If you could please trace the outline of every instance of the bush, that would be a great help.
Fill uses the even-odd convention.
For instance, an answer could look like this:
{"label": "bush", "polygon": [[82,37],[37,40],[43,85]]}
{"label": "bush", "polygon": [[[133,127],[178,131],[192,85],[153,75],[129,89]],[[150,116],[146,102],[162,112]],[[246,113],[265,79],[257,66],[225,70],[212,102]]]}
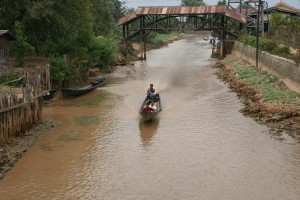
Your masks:
{"label": "bush", "polygon": [[51,79],[52,81],[61,82],[65,80],[66,78],[66,73],[68,69],[68,65],[67,64],[64,60],[63,58],[59,57],[52,57],[50,61],[50,69]]}
{"label": "bush", "polygon": [[[264,37],[260,37],[259,42],[259,49],[263,51],[265,51],[272,52],[277,46],[278,48],[278,43],[277,41],[268,39]],[[242,35],[239,40],[246,45],[253,46],[251,47],[256,47],[256,38],[255,36],[247,35]]]}
{"label": "bush", "polygon": [[90,59],[89,57],[90,62],[93,67],[103,67],[103,66],[111,64],[114,61],[117,50],[117,46],[111,39],[103,37],[94,37],[90,43],[89,48],[89,53]]}
{"label": "bush", "polygon": [[73,85],[80,82],[81,78],[80,75],[83,69],[81,66],[81,64],[75,61],[71,64],[67,64],[62,57],[52,57],[50,63],[50,67],[51,81],[55,84],[53,85],[58,85],[58,87],[64,86],[68,86]]}
{"label": "bush", "polygon": [[259,41],[259,49],[263,51],[272,52],[277,46],[278,48],[278,42],[274,40],[266,39],[268,38],[261,37]]}
{"label": "bush", "polygon": [[290,59],[295,60],[295,55],[292,55],[289,50],[289,47],[285,46],[281,47],[278,47],[272,50],[271,53],[275,55],[279,55],[278,56]]}
{"label": "bush", "polygon": [[248,35],[242,35],[239,40],[240,40],[240,42],[246,45],[254,47],[256,46],[256,38],[254,36]]}
{"label": "bush", "polygon": [[171,38],[171,35],[169,34],[161,34],[156,32],[152,32],[147,36],[146,41],[147,42],[151,44],[162,44],[167,41]]}

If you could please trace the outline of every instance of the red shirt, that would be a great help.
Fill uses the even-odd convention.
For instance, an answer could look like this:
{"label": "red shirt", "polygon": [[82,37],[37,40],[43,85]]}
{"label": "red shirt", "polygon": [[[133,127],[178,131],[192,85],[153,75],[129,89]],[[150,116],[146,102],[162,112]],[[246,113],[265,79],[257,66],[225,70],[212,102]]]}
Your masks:
{"label": "red shirt", "polygon": [[144,111],[154,111],[154,109],[150,107],[147,107],[142,110]]}

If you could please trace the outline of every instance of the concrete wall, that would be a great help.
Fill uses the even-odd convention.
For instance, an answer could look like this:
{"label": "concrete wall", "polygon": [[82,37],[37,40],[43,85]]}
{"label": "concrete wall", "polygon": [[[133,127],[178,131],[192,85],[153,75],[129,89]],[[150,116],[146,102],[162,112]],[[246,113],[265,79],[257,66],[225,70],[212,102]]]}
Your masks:
{"label": "concrete wall", "polygon": [[[295,82],[300,84],[300,66],[297,66],[295,62],[293,60],[287,59],[274,55],[270,54],[266,52],[259,52],[259,63],[269,68],[277,73],[284,78],[287,78]],[[237,51],[243,55],[251,59],[256,60],[256,49],[249,46],[247,46],[241,43],[236,41],[234,47],[234,51]]]}

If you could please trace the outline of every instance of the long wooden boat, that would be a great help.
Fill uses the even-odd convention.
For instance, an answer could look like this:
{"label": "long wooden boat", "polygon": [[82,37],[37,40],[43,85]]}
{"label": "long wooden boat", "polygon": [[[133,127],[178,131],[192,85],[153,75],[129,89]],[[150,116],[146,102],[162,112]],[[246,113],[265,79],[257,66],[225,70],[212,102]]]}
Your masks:
{"label": "long wooden boat", "polygon": [[[155,99],[149,99],[148,96],[145,98],[142,104],[140,109],[140,113],[145,121],[149,121],[153,119],[158,113],[162,111],[161,99],[159,94],[155,94],[157,95]],[[156,109],[151,108],[149,105],[149,103],[152,103],[153,101],[156,106]]]}
{"label": "long wooden boat", "polygon": [[91,84],[84,87],[78,88],[62,88],[61,91],[62,95],[66,97],[68,96],[72,96],[73,97],[82,95],[87,93],[93,90],[98,87],[102,86],[106,84],[107,80],[106,76],[100,76],[98,77],[97,77],[96,81]]}

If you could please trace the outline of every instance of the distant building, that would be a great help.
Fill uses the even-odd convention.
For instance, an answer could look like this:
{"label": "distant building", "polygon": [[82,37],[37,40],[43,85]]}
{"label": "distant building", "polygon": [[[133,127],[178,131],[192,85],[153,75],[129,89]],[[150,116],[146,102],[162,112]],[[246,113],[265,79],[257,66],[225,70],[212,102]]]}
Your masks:
{"label": "distant building", "polygon": [[285,16],[287,17],[294,16],[299,16],[300,18],[300,10],[291,6],[287,5],[283,0],[281,0],[274,6],[269,8],[264,11],[264,32],[270,32],[271,30],[271,26],[270,22],[271,18],[271,14],[272,12],[276,12],[280,13]]}
{"label": "distant building", "polygon": [[[271,13],[273,12],[277,12],[282,14],[287,17],[294,16],[299,16],[300,18],[300,10],[291,6],[287,5],[283,0],[280,0],[278,3],[273,6],[269,8],[268,9],[264,3],[264,5],[263,10],[264,8],[264,15],[261,15],[260,23],[259,28],[260,29],[262,33],[266,33],[271,32],[271,26],[270,22],[271,18]],[[258,1],[249,1],[251,0],[247,1],[248,2],[248,6],[243,5],[242,7],[238,6],[238,7],[234,9],[239,12],[241,11],[241,14],[245,16],[247,20],[246,25],[247,32],[253,35],[257,34],[256,33],[257,23],[256,25],[257,17],[257,3],[254,3]]]}
{"label": "distant building", "polygon": [[9,56],[10,56],[9,52],[11,44],[11,40],[12,41],[16,40],[14,36],[7,30],[0,30],[0,73],[5,70],[8,69],[9,63]]}
{"label": "distant building", "polygon": [[276,5],[265,10],[265,13],[271,13],[273,11],[279,12],[287,16],[300,16],[300,10],[291,6],[287,5],[283,0],[280,0]]}

